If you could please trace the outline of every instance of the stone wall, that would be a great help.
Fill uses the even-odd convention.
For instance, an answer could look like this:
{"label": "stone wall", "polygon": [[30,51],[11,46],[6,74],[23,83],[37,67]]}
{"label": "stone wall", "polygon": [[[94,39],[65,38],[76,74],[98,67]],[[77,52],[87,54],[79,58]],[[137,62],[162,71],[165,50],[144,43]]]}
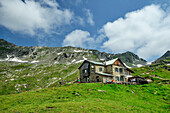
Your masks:
{"label": "stone wall", "polygon": [[112,65],[105,67],[104,73],[106,73],[113,74],[113,70]]}
{"label": "stone wall", "polygon": [[[99,72],[104,73],[105,69],[104,70],[104,66],[102,66],[96,65],[95,68],[95,72]],[[99,68],[102,68],[102,71],[99,71]]]}

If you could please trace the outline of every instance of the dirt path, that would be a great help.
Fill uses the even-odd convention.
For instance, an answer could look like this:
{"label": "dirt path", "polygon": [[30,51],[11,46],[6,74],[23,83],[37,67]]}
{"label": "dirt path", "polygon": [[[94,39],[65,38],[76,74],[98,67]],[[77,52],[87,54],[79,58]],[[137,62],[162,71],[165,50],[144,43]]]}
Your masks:
{"label": "dirt path", "polygon": [[162,79],[160,80],[165,80],[167,79],[156,76],[152,75],[152,77]]}

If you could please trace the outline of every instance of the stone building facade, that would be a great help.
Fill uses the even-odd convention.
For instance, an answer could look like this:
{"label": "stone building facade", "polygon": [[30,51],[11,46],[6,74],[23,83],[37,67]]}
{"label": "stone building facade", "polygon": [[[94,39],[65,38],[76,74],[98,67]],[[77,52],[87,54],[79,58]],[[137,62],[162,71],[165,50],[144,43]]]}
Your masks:
{"label": "stone building facade", "polygon": [[80,81],[85,83],[88,82],[102,82],[106,83],[104,82],[119,81],[128,82],[128,78],[131,77],[132,77],[132,73],[134,73],[134,72],[125,66],[122,61],[118,58],[108,61],[104,62],[97,62],[93,61],[85,60],[79,68],[80,72]]}

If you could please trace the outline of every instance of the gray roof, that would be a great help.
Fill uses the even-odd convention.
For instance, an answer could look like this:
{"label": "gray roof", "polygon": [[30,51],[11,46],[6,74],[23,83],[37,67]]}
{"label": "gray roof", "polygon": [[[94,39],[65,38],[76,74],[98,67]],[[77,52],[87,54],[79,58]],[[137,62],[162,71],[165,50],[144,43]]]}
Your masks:
{"label": "gray roof", "polygon": [[[112,65],[115,61],[119,59],[120,58],[116,58],[105,62],[99,62],[87,60],[84,61],[78,69],[80,69],[84,62],[86,62],[86,61],[91,63],[94,64],[103,66]],[[122,68],[126,69],[132,72],[133,74],[134,72],[128,68],[123,64],[124,66]],[[123,63],[121,60],[120,61]],[[107,74],[107,73],[106,72],[106,74]]]}
{"label": "gray roof", "polygon": [[88,62],[99,65],[109,65],[113,64],[118,58],[113,59],[108,61],[106,61],[106,64],[104,64],[104,62],[99,62],[87,60]]}
{"label": "gray roof", "polygon": [[106,62],[106,65],[110,65],[114,63],[118,58],[116,58],[111,60],[110,60]]}
{"label": "gray roof", "polygon": [[104,63],[100,62],[92,61],[86,60],[91,63],[100,65],[104,65]]}
{"label": "gray roof", "polygon": [[113,75],[111,74],[98,72],[94,72],[97,74],[104,75],[105,76],[109,76],[113,77]]}

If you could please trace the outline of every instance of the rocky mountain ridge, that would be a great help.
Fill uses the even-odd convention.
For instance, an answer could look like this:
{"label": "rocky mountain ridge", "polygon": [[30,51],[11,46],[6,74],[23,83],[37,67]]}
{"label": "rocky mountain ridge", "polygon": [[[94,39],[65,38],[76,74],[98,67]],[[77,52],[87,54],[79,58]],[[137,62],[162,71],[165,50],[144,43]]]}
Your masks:
{"label": "rocky mountain ridge", "polygon": [[169,49],[166,53],[159,58],[154,61],[153,64],[157,63],[165,59],[170,58],[170,51]]}
{"label": "rocky mountain ridge", "polygon": [[6,60],[12,61],[14,58],[19,61],[42,63],[50,63],[54,64],[59,63],[65,63],[69,64],[74,63],[78,63],[83,61],[87,59],[89,60],[100,61],[101,59],[110,60],[118,57],[129,66],[132,67],[134,67],[138,65],[138,64],[143,65],[147,64],[146,63],[146,60],[143,59],[138,57],[138,56],[131,52],[127,52],[120,54],[113,54],[104,52],[100,52],[97,50],[90,49],[86,49],[75,47],[67,46],[69,47],[42,47],[38,46],[28,47],[17,46],[14,44],[10,43],[3,39],[0,39],[0,57],[1,61],[5,59]]}

